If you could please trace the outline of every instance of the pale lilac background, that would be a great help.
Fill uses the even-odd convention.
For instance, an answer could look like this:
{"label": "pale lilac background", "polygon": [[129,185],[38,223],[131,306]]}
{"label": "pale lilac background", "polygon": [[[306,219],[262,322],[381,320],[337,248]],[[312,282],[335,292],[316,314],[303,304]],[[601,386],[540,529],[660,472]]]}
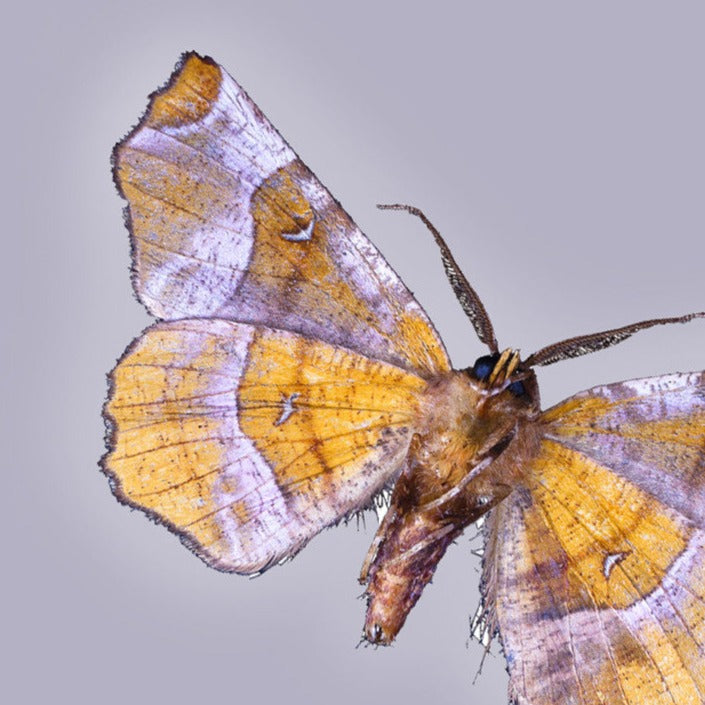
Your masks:
{"label": "pale lilac background", "polygon": [[[320,537],[292,563],[254,581],[209,571],[170,535],[115,502],[96,466],[103,449],[100,409],[105,393],[104,373],[149,319],[132,297],[128,274],[128,242],[107,162],[112,145],[137,120],[148,93],[165,80],[182,49],[208,52],[232,72],[381,249],[437,323],[457,365],[467,365],[482,351],[448,288],[428,233],[406,215],[376,212],[374,203],[404,200],[424,208],[445,236],[493,316],[500,341],[528,352],[560,338],[651,317],[705,308],[703,187],[705,180],[704,10],[701,3],[601,2],[584,3],[540,2],[276,2],[128,0],[120,3],[19,3],[4,11],[2,32],[3,226],[2,414],[4,555],[0,665],[3,701],[17,703],[216,703],[253,702],[328,703],[506,703],[502,657],[490,657],[474,686],[482,648],[467,644],[469,616],[477,604],[478,565],[469,536],[452,547],[393,649],[355,649],[364,616],[356,576],[375,526],[339,528]],[[705,366],[705,324],[650,331],[616,349],[540,372],[544,400],[549,404],[596,383]]]}

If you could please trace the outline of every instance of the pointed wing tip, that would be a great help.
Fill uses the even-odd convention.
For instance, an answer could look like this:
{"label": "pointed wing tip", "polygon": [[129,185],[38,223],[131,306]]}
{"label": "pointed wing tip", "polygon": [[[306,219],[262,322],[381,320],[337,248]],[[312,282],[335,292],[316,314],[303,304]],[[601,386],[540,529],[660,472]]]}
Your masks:
{"label": "pointed wing tip", "polygon": [[216,61],[209,56],[190,50],[182,53],[167,81],[149,95],[147,107],[136,124],[123,138],[114,145],[111,155],[111,162],[114,181],[121,196],[125,197],[121,186],[119,171],[122,152],[144,126],[148,126],[157,129],[165,127],[182,125],[199,120],[208,113],[213,102],[217,99],[222,77],[222,69]]}

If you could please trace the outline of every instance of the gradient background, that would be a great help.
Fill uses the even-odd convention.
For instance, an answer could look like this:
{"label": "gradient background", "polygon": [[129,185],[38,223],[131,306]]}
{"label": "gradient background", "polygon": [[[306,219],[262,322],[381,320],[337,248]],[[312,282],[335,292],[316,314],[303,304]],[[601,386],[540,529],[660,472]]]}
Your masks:
{"label": "gradient background", "polygon": [[[116,503],[96,465],[103,450],[104,374],[149,320],[130,292],[128,241],[109,168],[110,149],[142,113],[148,93],[165,81],[182,49],[211,54],[235,76],[390,261],[435,321],[457,366],[469,365],[482,351],[443,277],[437,251],[422,226],[406,215],[376,211],[376,202],[405,201],[422,207],[439,227],[493,317],[501,345],[519,346],[527,353],[559,339],[647,318],[703,309],[705,134],[703,4],[694,2],[491,3],[278,2],[126,0],[120,3],[20,3],[4,11],[1,50],[3,57],[3,258],[2,391],[4,564],[0,668],[7,703],[221,703],[225,702],[360,703],[506,703],[503,660],[496,647],[473,686],[483,649],[468,641],[468,620],[477,605],[478,563],[469,534],[452,547],[392,649],[356,648],[365,611],[356,578],[376,522],[324,532],[292,563],[253,581],[209,570],[168,533]],[[545,406],[598,383],[703,367],[704,323],[645,332],[618,348],[540,371]]]}

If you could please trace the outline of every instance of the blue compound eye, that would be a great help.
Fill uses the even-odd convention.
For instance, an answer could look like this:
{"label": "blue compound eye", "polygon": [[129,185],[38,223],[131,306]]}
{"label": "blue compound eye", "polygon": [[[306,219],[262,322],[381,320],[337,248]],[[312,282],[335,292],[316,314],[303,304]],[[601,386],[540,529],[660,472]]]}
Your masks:
{"label": "blue compound eye", "polygon": [[515,381],[508,385],[507,388],[514,396],[520,397],[526,394],[526,390],[524,385],[522,381]]}
{"label": "blue compound eye", "polygon": [[487,380],[492,372],[499,358],[499,354],[493,354],[491,355],[483,356],[477,359],[472,368],[472,375],[477,379],[483,381]]}

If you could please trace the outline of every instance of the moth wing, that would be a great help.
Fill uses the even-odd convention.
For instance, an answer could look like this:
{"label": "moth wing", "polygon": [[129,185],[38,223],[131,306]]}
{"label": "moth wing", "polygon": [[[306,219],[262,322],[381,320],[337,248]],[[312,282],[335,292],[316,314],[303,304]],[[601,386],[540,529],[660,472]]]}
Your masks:
{"label": "moth wing", "polygon": [[227,321],[194,319],[155,324],[131,344],[111,375],[111,395],[104,411],[111,431],[110,448],[103,464],[118,498],[166,525],[209,565],[229,572],[254,573],[294,554],[317,532],[366,506],[393,476],[406,456],[420,391],[427,385],[421,378],[388,364],[371,360],[351,351],[287,332]]}
{"label": "moth wing", "polygon": [[705,701],[705,372],[637,380],[596,388],[573,397],[544,413],[540,422],[542,439],[539,452],[528,469],[526,482],[493,511],[489,519],[483,581],[484,605],[491,629],[498,627],[510,674],[510,693],[516,703],[536,705],[609,703],[689,705]]}
{"label": "moth wing", "polygon": [[428,376],[450,368],[442,343],[423,310],[385,260],[239,86],[218,64],[193,53],[184,55],[167,85],[153,95],[146,113],[132,132],[114,149],[114,179],[128,203],[127,214],[131,232],[134,288],[143,305],[158,319],[219,317],[288,330],[339,345]]}

